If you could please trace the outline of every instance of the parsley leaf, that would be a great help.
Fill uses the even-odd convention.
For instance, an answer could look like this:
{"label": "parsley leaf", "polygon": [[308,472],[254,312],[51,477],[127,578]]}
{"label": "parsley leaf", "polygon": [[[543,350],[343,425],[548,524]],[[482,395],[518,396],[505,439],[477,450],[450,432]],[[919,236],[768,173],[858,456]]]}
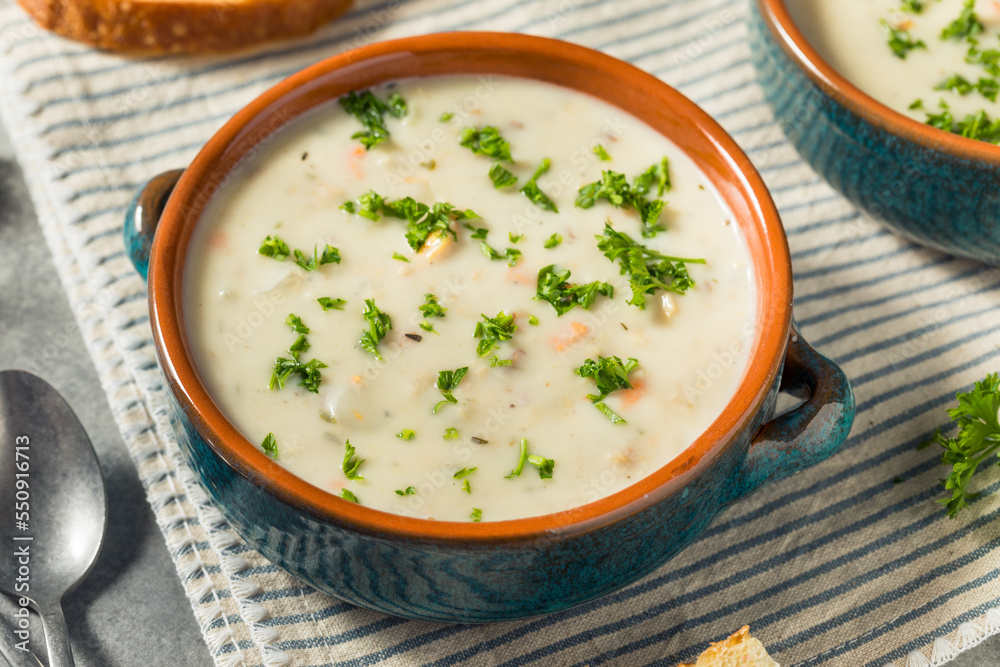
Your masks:
{"label": "parsley leaf", "polygon": [[359,472],[360,467],[366,461],[356,456],[356,448],[350,443],[348,438],[345,443],[345,453],[342,465],[342,469],[346,477],[351,480],[361,480],[365,478]]}
{"label": "parsley leaf", "polygon": [[407,106],[405,100],[397,93],[392,93],[386,102],[380,101],[371,91],[367,90],[360,93],[353,91],[338,99],[340,106],[348,113],[356,118],[365,129],[352,135],[352,138],[359,139],[362,145],[368,150],[385,141],[389,138],[389,132],[384,122],[385,113],[400,119],[407,114]]}
{"label": "parsley leaf", "polygon": [[404,220],[407,224],[406,239],[412,249],[418,252],[432,234],[442,235],[447,234],[457,239],[457,235],[451,224],[452,222],[479,218],[477,214],[470,210],[460,210],[450,203],[439,202],[430,207],[409,197],[389,202],[373,191],[357,199],[357,207],[354,202],[347,202],[340,208],[375,221],[379,220],[381,215]]}
{"label": "parsley leaf", "polygon": [[905,12],[916,14],[922,13],[925,0],[902,0],[902,4],[901,9]]}
{"label": "parsley leaf", "polygon": [[495,354],[489,361],[489,365],[492,367],[510,367],[513,363],[513,359],[501,359]]}
{"label": "parsley leaf", "polygon": [[534,299],[549,302],[560,316],[577,306],[587,310],[592,306],[598,295],[603,295],[609,298],[613,297],[613,286],[605,282],[596,281],[583,285],[573,285],[568,282],[571,275],[570,270],[556,271],[555,265],[550,265],[541,269],[538,274],[536,295]]}
{"label": "parsley leaf", "polygon": [[953,74],[947,79],[935,86],[935,90],[949,90],[963,96],[967,95],[973,91],[977,91],[986,98],[992,101],[996,101],[997,95],[1000,90],[1000,81],[994,78],[980,77],[976,83],[972,83],[960,74]]}
{"label": "parsley leaf", "polygon": [[627,376],[640,365],[634,357],[623,363],[618,356],[605,357],[599,356],[596,361],[588,358],[574,372],[581,377],[594,379],[598,394],[588,394],[587,398],[591,400],[600,411],[604,414],[614,423],[625,423],[625,420],[612,411],[603,401],[608,395],[617,390],[633,388]]}
{"label": "parsley leaf", "polygon": [[393,259],[409,263],[411,262],[411,260],[403,255],[397,252],[394,252],[392,256]]}
{"label": "parsley leaf", "polygon": [[290,254],[290,250],[288,246],[281,238],[276,235],[268,235],[259,249],[259,254],[273,258],[278,261],[282,261]]}
{"label": "parsley leaf", "polygon": [[500,136],[498,128],[494,126],[486,126],[481,128],[477,127],[468,127],[463,130],[459,140],[460,145],[470,149],[474,154],[488,157],[498,161],[513,162],[510,151],[510,144]]}
{"label": "parsley leaf", "polygon": [[470,519],[474,522],[481,522],[482,516],[482,510],[479,508],[474,508],[470,515]]}
{"label": "parsley leaf", "polygon": [[480,357],[486,356],[492,350],[498,347],[499,342],[510,340],[518,327],[514,322],[515,314],[507,315],[504,311],[500,311],[495,317],[489,318],[484,314],[480,314],[484,321],[477,323],[473,337],[481,339],[477,346],[477,352]]}
{"label": "parsley leaf", "polygon": [[406,496],[415,495],[416,493],[415,487],[411,485],[404,490],[395,490],[395,494],[402,496]]}
{"label": "parsley leaf", "polygon": [[419,306],[419,310],[424,317],[445,317],[447,309],[439,304],[435,295],[431,293],[425,293],[425,304]]}
{"label": "parsley leaf", "polygon": [[645,310],[646,295],[653,294],[658,288],[681,295],[694,287],[695,283],[689,276],[686,263],[706,263],[704,259],[682,258],[663,255],[636,242],[625,233],[617,232],[606,222],[603,234],[597,237],[598,247],[610,261],[619,261],[621,274],[628,275],[632,290],[632,296],[628,303]]}
{"label": "parsley leaf", "polygon": [[489,259],[494,260],[499,260],[506,259],[509,266],[514,267],[522,255],[520,250],[512,248],[506,248],[502,254],[492,247],[484,240],[481,243],[480,247],[483,255]]}
{"label": "parsley leaf", "polygon": [[460,436],[458,430],[454,427],[447,427],[444,433],[443,438],[446,440],[451,440],[456,439]]}
{"label": "parsley leaf", "polygon": [[544,248],[549,249],[555,248],[562,243],[562,236],[557,233],[553,233],[544,243]]}
{"label": "parsley leaf", "polygon": [[306,334],[310,333],[309,327],[304,324],[299,316],[293,314],[289,314],[285,321],[295,333]]}
{"label": "parsley leaf", "polygon": [[911,34],[906,30],[892,26],[887,20],[880,19],[879,23],[888,39],[888,45],[896,56],[901,59],[905,59],[910,51],[917,48],[926,48],[926,44],[921,40],[914,40]]}
{"label": "parsley leaf", "polygon": [[601,161],[611,161],[611,157],[602,145],[598,144],[593,149],[593,151],[598,157]]}
{"label": "parsley leaf", "polygon": [[528,455],[528,441],[524,438],[520,438],[520,453],[517,466],[504,478],[509,479],[520,476],[523,471],[525,464],[531,464],[537,468],[541,479],[551,479],[555,463],[553,459],[548,459],[539,455]]}
{"label": "parsley leaf", "polygon": [[975,114],[967,115],[963,120],[956,120],[947,104],[942,100],[938,103],[941,111],[937,113],[925,112],[927,117],[925,121],[928,125],[968,138],[994,143],[1000,143],[1000,119],[992,119],[985,111],[981,110]]}
{"label": "parsley leaf", "polygon": [[[600,199],[607,200],[613,207],[636,210],[642,222],[642,236],[648,238],[665,229],[658,221],[665,205],[660,197],[671,188],[668,159],[664,156],[659,163],[653,165],[641,174],[635,177],[630,185],[623,174],[609,170],[602,172],[601,180],[581,187],[575,203],[579,208],[590,209]],[[655,185],[656,197],[651,199],[647,196],[653,191]]]}
{"label": "parsley leaf", "polygon": [[328,297],[320,297],[316,300],[321,306],[324,312],[330,310],[330,309],[343,310],[343,306],[347,303],[344,299],[337,298],[335,299]]}
{"label": "parsley leaf", "polygon": [[382,357],[376,348],[388,331],[392,329],[391,317],[379,309],[373,299],[366,299],[363,316],[369,325],[368,331],[362,332],[359,342],[361,347],[381,361]]}
{"label": "parsley leaf", "polygon": [[[436,413],[441,406],[447,403],[458,403],[457,399],[453,396],[453,392],[457,387],[468,371],[468,367],[462,367],[453,371],[447,370],[439,372],[436,386],[440,392],[444,399],[434,406],[433,412]],[[445,439],[450,439],[448,436],[450,429],[445,433]],[[457,438],[457,431],[455,431],[456,436]]]}
{"label": "parsley leaf", "polygon": [[398,432],[397,437],[405,441],[411,440],[416,436],[415,432],[411,429],[403,429],[399,434]]}
{"label": "parsley leaf", "polygon": [[551,162],[549,158],[544,158],[531,178],[519,191],[537,206],[542,209],[558,213],[558,208],[552,199],[540,189],[536,180],[550,170]]}
{"label": "parsley leaf", "polygon": [[941,460],[943,464],[951,466],[951,471],[945,482],[945,488],[951,491],[951,497],[937,501],[947,506],[949,517],[954,518],[975,496],[968,493],[968,486],[979,465],[984,461],[1000,454],[1000,422],[997,417],[1000,410],[1000,374],[993,373],[976,384],[971,392],[957,393],[958,407],[947,410],[951,420],[958,423],[958,434],[952,438],[947,438],[936,432],[931,440],[945,448]]}
{"label": "parsley leaf", "polygon": [[340,496],[344,499],[357,504],[361,504],[359,500],[355,494],[346,488],[342,488]]}
{"label": "parsley leaf", "polygon": [[941,35],[941,39],[945,40],[950,39],[958,40],[965,39],[969,39],[983,32],[984,26],[977,16],[974,10],[975,0],[965,0],[962,11],[958,17],[942,30]]}
{"label": "parsley leaf", "polygon": [[278,454],[278,451],[276,439],[273,433],[268,433],[261,445],[264,452],[273,458],[277,458]]}
{"label": "parsley leaf", "polygon": [[489,172],[489,176],[493,183],[495,188],[498,189],[515,185],[518,179],[514,174],[502,166],[501,162],[495,162],[492,166]]}
{"label": "parsley leaf", "polygon": [[477,466],[472,468],[464,468],[454,473],[453,476],[454,479],[461,479],[467,477],[477,470],[478,468]]}

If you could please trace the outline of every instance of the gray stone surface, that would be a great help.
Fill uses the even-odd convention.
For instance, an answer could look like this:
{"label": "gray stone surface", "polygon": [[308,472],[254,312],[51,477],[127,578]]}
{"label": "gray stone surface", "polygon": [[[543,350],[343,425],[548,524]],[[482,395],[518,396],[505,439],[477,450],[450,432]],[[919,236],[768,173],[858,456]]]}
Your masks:
{"label": "gray stone surface", "polygon": [[[78,667],[207,667],[213,664],[129,456],[117,428],[58,279],[23,180],[6,136],[0,127],[0,368],[31,368],[59,390],[82,421],[96,449],[105,477],[109,507],[109,522],[101,554],[88,579],[63,602]],[[37,625],[32,628],[31,647],[44,655],[43,634]]]}
{"label": "gray stone surface", "polygon": [[[0,368],[35,368],[40,349],[47,349],[41,374],[63,394],[88,430],[104,470],[109,500],[109,523],[105,544],[96,566],[86,581],[65,600],[65,611],[77,660],[80,667],[207,667],[213,664],[187,601],[110,411],[55,271],[50,254],[35,219],[35,213],[5,134],[0,126]],[[1000,667],[1000,634],[948,663],[950,667]],[[44,650],[40,628],[33,628],[33,648]]]}

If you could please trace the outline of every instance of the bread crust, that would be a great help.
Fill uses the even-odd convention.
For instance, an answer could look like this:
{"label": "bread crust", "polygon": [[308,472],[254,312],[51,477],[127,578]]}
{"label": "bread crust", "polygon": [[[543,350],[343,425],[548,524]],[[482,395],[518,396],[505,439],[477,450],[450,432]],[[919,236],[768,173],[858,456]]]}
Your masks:
{"label": "bread crust", "polygon": [[750,636],[748,626],[744,626],[723,641],[710,643],[710,645],[698,658],[695,664],[679,664],[678,667],[781,667],[767,653],[760,641]]}
{"label": "bread crust", "polygon": [[102,49],[131,52],[214,52],[235,50],[271,40],[306,35],[345,12],[352,0],[17,0],[40,26],[56,33]]}

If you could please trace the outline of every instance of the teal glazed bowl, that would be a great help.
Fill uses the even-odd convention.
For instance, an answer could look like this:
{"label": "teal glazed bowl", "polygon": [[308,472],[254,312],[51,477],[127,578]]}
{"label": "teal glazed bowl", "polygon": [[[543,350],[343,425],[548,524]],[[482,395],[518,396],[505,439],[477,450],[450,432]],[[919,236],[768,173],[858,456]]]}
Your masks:
{"label": "teal glazed bowl", "polygon": [[811,46],[791,18],[785,0],[754,0],[751,4],[749,32],[753,62],[763,91],[779,125],[799,153],[829,184],[867,214],[915,242],[952,254],[1000,265],[1000,146],[961,137],[913,120],[872,99],[835,71]]}
{"label": "teal glazed bowl", "polygon": [[[323,61],[277,85],[241,111],[210,140],[187,169],[160,175],[139,192],[126,218],[124,240],[140,273],[148,269],[149,304],[155,345],[172,404],[175,426],[184,456],[225,517],[252,548],[306,583],[348,602],[393,615],[431,621],[476,623],[532,617],[572,607],[623,587],[667,561],[695,539],[721,510],[766,484],[821,461],[839,448],[853,422],[854,398],[843,372],[800,338],[791,323],[792,283],[788,249],[778,215],[759,175],[731,138],[699,108],[662,82],[621,61],[575,45],[526,35],[452,32],[370,45]],[[239,433],[214,402],[200,378],[189,351],[181,295],[188,243],[206,205],[244,161],[251,159],[276,131],[311,109],[355,90],[403,78],[459,73],[514,76],[542,80],[587,93],[633,113],[689,154],[718,190],[745,234],[755,266],[757,330],[748,367],[737,391],[715,422],[674,461],[619,493],[564,512],[520,520],[476,523],[423,520],[390,514],[345,501],[290,474]],[[808,398],[799,407],[775,418],[774,403],[781,387]]]}

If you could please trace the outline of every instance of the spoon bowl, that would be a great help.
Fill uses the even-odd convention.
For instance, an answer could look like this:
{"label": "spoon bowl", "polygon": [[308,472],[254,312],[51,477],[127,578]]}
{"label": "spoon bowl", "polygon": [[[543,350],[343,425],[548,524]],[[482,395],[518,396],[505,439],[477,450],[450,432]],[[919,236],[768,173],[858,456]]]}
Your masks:
{"label": "spoon bowl", "polygon": [[49,667],[74,665],[67,628],[62,609],[62,601],[87,575],[95,562],[103,541],[107,517],[107,506],[104,482],[94,449],[82,425],[70,407],[51,385],[30,373],[19,371],[0,371],[0,504],[6,519],[0,527],[4,547],[14,553],[14,557],[0,559],[0,590],[30,602],[40,616],[45,633]]}

